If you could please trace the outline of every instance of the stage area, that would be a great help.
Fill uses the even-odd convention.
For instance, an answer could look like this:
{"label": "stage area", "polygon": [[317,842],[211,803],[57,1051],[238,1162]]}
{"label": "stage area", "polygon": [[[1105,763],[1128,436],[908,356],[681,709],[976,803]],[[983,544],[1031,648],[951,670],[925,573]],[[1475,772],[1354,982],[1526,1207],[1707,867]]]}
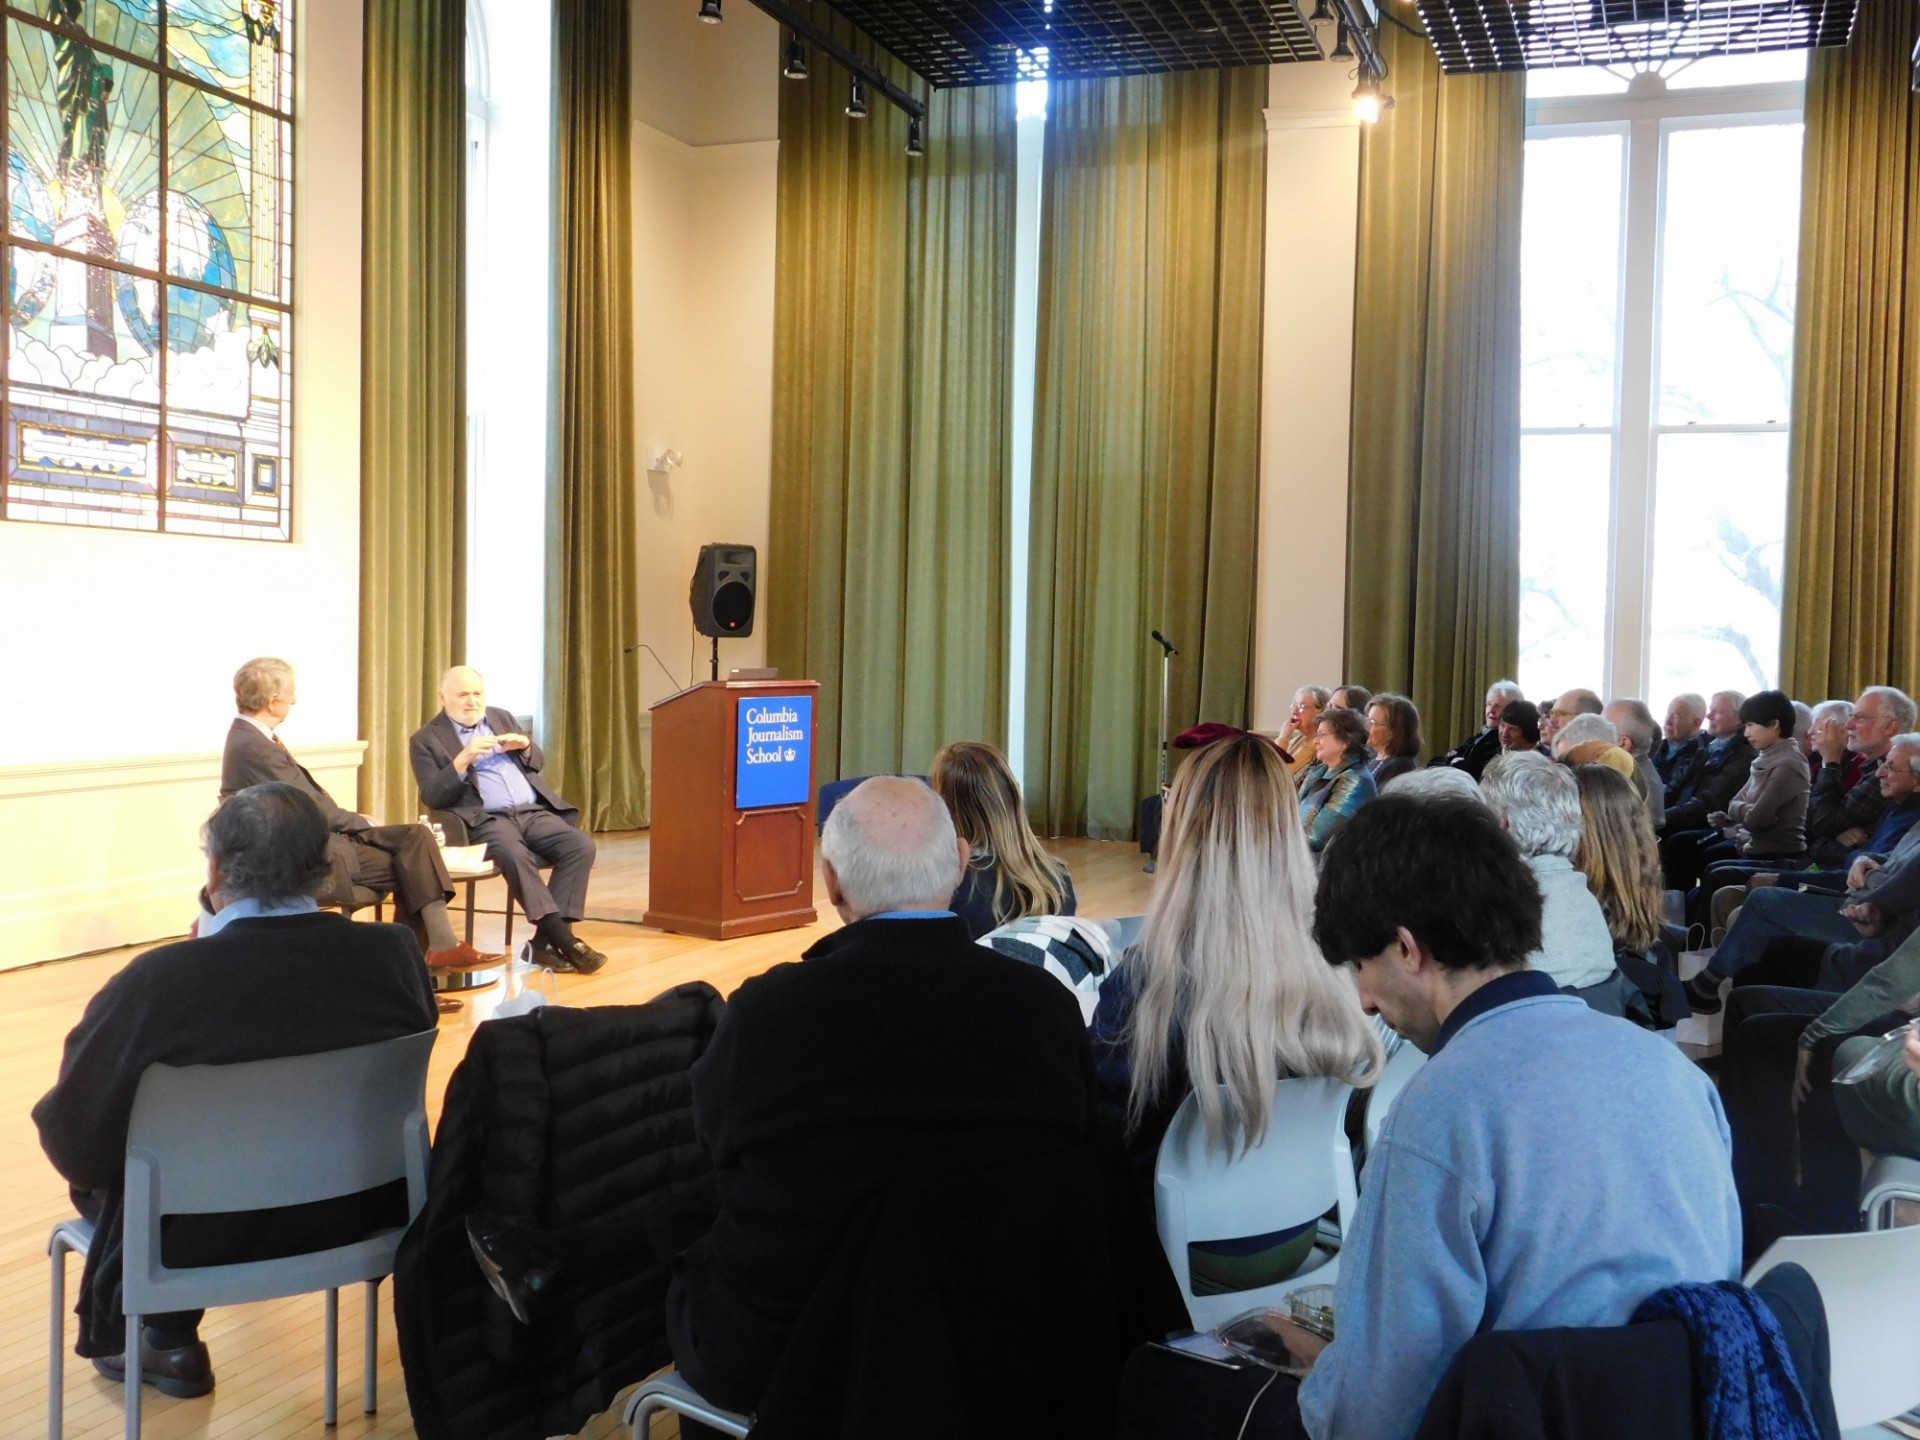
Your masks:
{"label": "stage area", "polygon": [[[47,1236],[54,1224],[72,1214],[65,1187],[41,1153],[28,1112],[56,1075],[63,1040],[93,994],[143,946],[0,974],[0,1437],[45,1434],[48,1292]],[[317,1296],[211,1311],[201,1331],[213,1354],[217,1385],[213,1396],[182,1402],[146,1392],[144,1434],[152,1440],[311,1436],[319,1434],[323,1299]],[[816,879],[821,921],[814,927],[722,942],[669,935],[636,924],[646,907],[648,835],[637,832],[603,835],[581,935],[610,958],[595,977],[558,976],[559,1003],[574,1005],[640,1004],[676,984],[703,979],[725,993],[774,964],[797,958],[819,935],[839,926]],[[341,1292],[340,1440],[413,1436],[392,1325],[389,1287],[382,1285],[379,1415],[366,1418],[360,1411],[361,1291]],[[1083,913],[1101,917],[1140,914],[1153,883],[1132,843],[1061,840],[1049,847],[1071,865]],[[120,1389],[71,1356],[72,1320],[69,1316],[66,1434],[74,1440],[102,1440],[121,1431]],[[501,988],[496,986],[469,994],[463,1012],[442,1018],[429,1081],[429,1105],[436,1122],[447,1079],[464,1054],[473,1027],[489,1017]],[[479,888],[476,943],[496,948],[503,928],[504,887],[496,881]],[[617,1411],[588,1424],[582,1438],[621,1434]],[[79,1261],[69,1261],[69,1298],[78,1282]],[[192,897],[182,896],[182,928],[191,919]]]}

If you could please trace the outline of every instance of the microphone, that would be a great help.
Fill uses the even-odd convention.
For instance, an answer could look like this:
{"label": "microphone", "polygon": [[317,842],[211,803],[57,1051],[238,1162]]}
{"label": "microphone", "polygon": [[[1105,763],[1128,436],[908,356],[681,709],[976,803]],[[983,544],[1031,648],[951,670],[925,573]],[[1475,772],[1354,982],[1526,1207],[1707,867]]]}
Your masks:
{"label": "microphone", "polygon": [[622,654],[631,654],[636,652],[642,648],[645,642],[637,642],[624,648]]}
{"label": "microphone", "polygon": [[1167,656],[1178,655],[1179,651],[1159,630],[1155,629],[1150,632],[1152,639],[1160,644]]}

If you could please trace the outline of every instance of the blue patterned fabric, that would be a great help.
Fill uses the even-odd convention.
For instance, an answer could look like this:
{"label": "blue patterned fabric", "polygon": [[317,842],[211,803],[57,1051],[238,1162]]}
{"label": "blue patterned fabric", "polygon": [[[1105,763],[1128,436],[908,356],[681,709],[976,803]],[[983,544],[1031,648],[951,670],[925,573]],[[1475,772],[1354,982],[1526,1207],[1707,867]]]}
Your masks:
{"label": "blue patterned fabric", "polygon": [[1685,1324],[1690,1338],[1696,1397],[1696,1433],[1708,1440],[1816,1440],[1819,1431],[1778,1323],[1766,1303],[1750,1289],[1733,1281],[1669,1286],[1643,1302],[1633,1316],[1634,1322],[1677,1317]]}
{"label": "blue patterned fabric", "polygon": [[1330,771],[1317,760],[1304,771],[1300,779],[1300,813],[1312,851],[1319,852],[1344,822],[1379,793],[1364,760],[1349,758]]}

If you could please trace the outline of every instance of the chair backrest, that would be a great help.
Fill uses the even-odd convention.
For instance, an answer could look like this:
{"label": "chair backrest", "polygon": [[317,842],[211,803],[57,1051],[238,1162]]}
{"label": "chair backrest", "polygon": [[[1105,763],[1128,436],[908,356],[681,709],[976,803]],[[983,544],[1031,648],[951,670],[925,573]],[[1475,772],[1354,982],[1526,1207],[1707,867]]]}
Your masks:
{"label": "chair backrest", "polygon": [[1820,1292],[1829,1328],[1833,1401],[1841,1431],[1878,1424],[1920,1404],[1920,1226],[1864,1233],[1783,1238],[1771,1246],[1745,1277],[1749,1286],[1778,1265],[1795,1262],[1810,1274]]}
{"label": "chair backrest", "polygon": [[223,1065],[149,1066],[141,1078],[130,1121],[126,1171],[124,1286],[127,1313],[148,1314],[330,1289],[388,1273],[401,1231],[311,1254],[189,1270],[167,1270],[161,1263],[160,1228],[162,1216],[267,1210],[331,1199],[405,1180],[409,1221],[424,1205],[429,1148],[424,1082],[436,1032],[427,1032],[329,1052]]}
{"label": "chair backrest", "polygon": [[1351,1087],[1339,1079],[1304,1078],[1283,1080],[1277,1089],[1269,1129],[1261,1141],[1235,1158],[1209,1144],[1194,1095],[1189,1095],[1174,1117],[1158,1151],[1155,1174],[1155,1210],[1159,1238],[1183,1290],[1191,1296],[1186,1248],[1189,1243],[1263,1235],[1314,1221],[1337,1206],[1343,1227],[1350,1223],[1357,1197],[1351,1149],[1343,1124]]}
{"label": "chair backrest", "polygon": [[1364,1126],[1366,1154],[1370,1156],[1375,1148],[1380,1131],[1394,1102],[1412,1078],[1426,1064],[1427,1056],[1411,1043],[1402,1041],[1390,1054],[1378,1082],[1366,1092],[1366,1106]]}

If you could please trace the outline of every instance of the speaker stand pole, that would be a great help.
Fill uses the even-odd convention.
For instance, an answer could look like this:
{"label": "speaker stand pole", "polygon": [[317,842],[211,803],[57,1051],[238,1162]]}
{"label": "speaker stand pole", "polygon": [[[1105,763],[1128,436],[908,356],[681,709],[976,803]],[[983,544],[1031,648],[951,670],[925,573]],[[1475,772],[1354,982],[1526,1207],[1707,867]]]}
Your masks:
{"label": "speaker stand pole", "polygon": [[715,681],[719,680],[719,666],[718,637],[714,635],[711,639],[711,679]]}

